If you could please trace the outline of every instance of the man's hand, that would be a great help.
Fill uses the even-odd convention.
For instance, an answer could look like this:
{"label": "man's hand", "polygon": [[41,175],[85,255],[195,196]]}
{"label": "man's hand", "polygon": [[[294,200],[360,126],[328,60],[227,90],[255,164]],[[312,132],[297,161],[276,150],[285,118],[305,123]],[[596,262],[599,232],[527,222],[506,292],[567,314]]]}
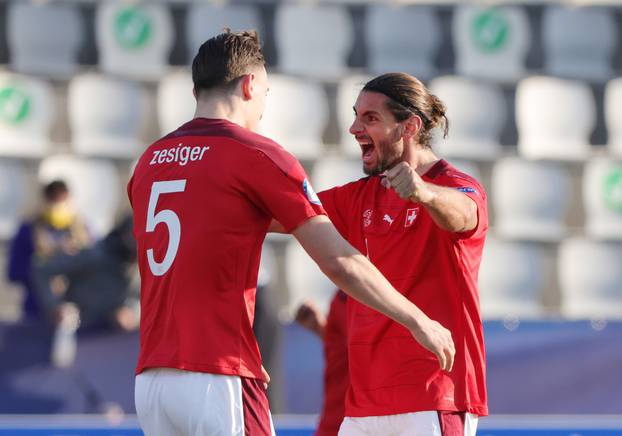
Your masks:
{"label": "man's hand", "polygon": [[269,384],[271,379],[267,371],[263,365],[261,367],[263,382],[264,389],[268,390],[268,384]]}
{"label": "man's hand", "polygon": [[385,173],[390,185],[402,199],[407,200],[409,199],[414,202],[428,203],[433,199],[434,193],[429,189],[427,184],[407,162],[402,161],[390,169]]}
{"label": "man's hand", "polygon": [[301,326],[317,334],[318,336],[323,337],[326,320],[324,316],[315,305],[308,301],[305,301],[299,308],[296,314],[295,319]]}
{"label": "man's hand", "polygon": [[416,340],[425,348],[436,355],[442,370],[450,371],[452,370],[455,354],[455,347],[451,336],[451,332],[435,321],[428,319],[424,324],[417,329],[411,331]]}

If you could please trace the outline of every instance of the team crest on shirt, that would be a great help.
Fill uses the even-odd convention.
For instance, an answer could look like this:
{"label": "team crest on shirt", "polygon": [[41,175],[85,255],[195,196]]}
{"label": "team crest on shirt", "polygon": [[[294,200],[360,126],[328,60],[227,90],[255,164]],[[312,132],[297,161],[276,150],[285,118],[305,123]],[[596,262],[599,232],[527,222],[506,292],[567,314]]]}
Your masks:
{"label": "team crest on shirt", "polygon": [[368,227],[370,224],[371,226],[373,211],[370,209],[368,209],[363,212],[363,225],[364,227]]}
{"label": "team crest on shirt", "polygon": [[303,189],[305,193],[305,194],[310,202],[317,205],[321,205],[321,202],[319,198],[313,189],[311,185],[307,179],[306,178],[303,182]]}
{"label": "team crest on shirt", "polygon": [[411,209],[407,209],[406,217],[404,227],[408,227],[412,226],[416,219],[418,214],[418,208],[409,208]]}

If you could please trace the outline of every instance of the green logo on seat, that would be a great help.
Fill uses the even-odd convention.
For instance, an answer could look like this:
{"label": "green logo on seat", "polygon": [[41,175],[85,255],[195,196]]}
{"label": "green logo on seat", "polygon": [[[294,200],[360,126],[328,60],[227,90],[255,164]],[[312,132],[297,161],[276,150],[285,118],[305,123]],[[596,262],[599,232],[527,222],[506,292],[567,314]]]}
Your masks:
{"label": "green logo on seat", "polygon": [[152,30],[152,24],[148,15],[144,13],[142,9],[133,7],[122,9],[117,15],[114,24],[114,34],[119,44],[126,49],[138,49],[143,47],[148,41],[151,36]]}
{"label": "green logo on seat", "polygon": [[23,90],[17,87],[11,86],[8,86],[0,88],[0,120],[6,123],[13,124],[18,124],[27,118],[30,111],[31,103],[29,95]]}
{"label": "green logo on seat", "polygon": [[495,9],[487,9],[475,17],[472,23],[472,38],[475,45],[481,50],[487,52],[493,52],[499,50],[506,44],[510,31],[508,21],[503,13]]}
{"label": "green logo on seat", "polygon": [[608,208],[613,211],[622,213],[622,167],[616,167],[608,172],[604,179],[604,199]]}

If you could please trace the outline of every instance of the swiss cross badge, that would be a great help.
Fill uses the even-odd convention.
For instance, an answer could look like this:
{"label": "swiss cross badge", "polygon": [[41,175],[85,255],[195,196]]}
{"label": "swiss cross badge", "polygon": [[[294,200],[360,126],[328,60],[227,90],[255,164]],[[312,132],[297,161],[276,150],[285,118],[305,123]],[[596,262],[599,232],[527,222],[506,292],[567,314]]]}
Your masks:
{"label": "swiss cross badge", "polygon": [[408,227],[412,226],[414,222],[417,217],[418,209],[416,208],[411,208],[407,210],[405,222],[404,227]]}

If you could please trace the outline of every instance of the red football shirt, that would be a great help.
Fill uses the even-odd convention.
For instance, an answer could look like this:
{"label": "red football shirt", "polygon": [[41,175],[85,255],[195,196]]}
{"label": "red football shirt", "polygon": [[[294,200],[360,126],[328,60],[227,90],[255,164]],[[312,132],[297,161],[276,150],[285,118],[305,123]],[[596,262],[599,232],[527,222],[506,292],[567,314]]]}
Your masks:
{"label": "red football shirt", "polygon": [[406,329],[378,312],[350,299],[348,303],[348,349],[351,386],[346,398],[346,416],[377,416],[431,410],[465,411],[479,415],[487,415],[484,342],[477,286],[477,277],[488,224],[486,194],[481,185],[471,177],[459,171],[441,159],[423,176],[424,180],[438,185],[456,188],[474,200],[478,208],[478,224],[474,230],[460,234],[446,231],[437,226],[423,206],[401,199],[393,189],[384,187],[379,176],[369,177],[320,193],[323,206],[340,233],[370,259],[396,288],[430,317],[450,330],[456,347],[455,363],[451,373],[441,371],[435,356],[417,343]]}
{"label": "red football shirt", "polygon": [[322,411],[319,424],[315,436],[337,436],[339,428],[344,418],[345,399],[349,383],[347,345],[347,333],[346,328],[347,324],[346,307],[347,295],[340,290],[335,295],[332,300],[326,322],[323,339],[325,368],[324,373],[324,398]]}
{"label": "red football shirt", "polygon": [[297,160],[276,143],[226,120],[194,119],[149,147],[139,160],[128,186],[128,192],[134,215],[134,232],[137,240],[141,287],[140,351],[136,373],[151,367],[169,367],[187,370],[262,378],[260,353],[252,329],[257,278],[262,244],[272,217],[291,231],[308,219],[324,212],[309,184],[304,171]]}

